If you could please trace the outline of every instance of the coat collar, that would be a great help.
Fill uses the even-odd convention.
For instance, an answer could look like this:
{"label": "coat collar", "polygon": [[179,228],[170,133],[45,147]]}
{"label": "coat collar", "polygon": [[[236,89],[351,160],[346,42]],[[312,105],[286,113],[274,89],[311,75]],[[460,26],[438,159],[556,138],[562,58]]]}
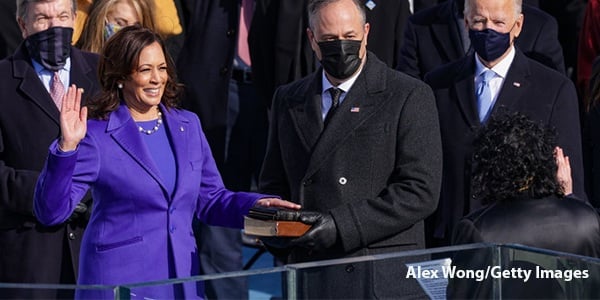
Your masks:
{"label": "coat collar", "polygon": [[[39,79],[32,64],[31,59],[23,42],[17,49],[12,59],[13,78],[21,79],[18,88],[19,92],[25,95],[37,105],[54,121],[59,124],[60,114],[49,94]],[[94,74],[96,67],[90,64],[83,56],[81,51],[71,46],[71,69],[69,74],[70,80],[69,84],[75,84],[86,91],[93,91],[96,84]]]}
{"label": "coat collar", "polygon": [[384,102],[390,100],[383,92],[387,88],[386,67],[376,56],[369,52],[367,56],[367,61],[361,73],[352,87],[348,92],[345,99],[338,108],[336,113],[329,122],[327,128],[323,129],[323,121],[321,117],[321,72],[315,72],[305,88],[297,89],[300,93],[304,92],[304,96],[293,100],[289,110],[296,129],[308,152],[311,153],[311,159],[306,173],[308,177],[319,168],[325,160],[353,134],[354,130],[374,115]]}
{"label": "coat collar", "polygon": [[[492,116],[503,108],[510,108],[520,101],[527,101],[521,98],[524,91],[530,83],[529,77],[531,73],[527,59],[519,49],[515,47],[515,57],[509,69],[503,84],[490,114]],[[462,64],[458,66],[460,69],[453,85],[454,93],[464,117],[467,121],[470,127],[474,129],[480,126],[475,95],[474,77],[475,67],[475,54],[471,54],[464,58]]]}
{"label": "coat collar", "polygon": [[[172,199],[161,177],[157,166],[148,150],[126,105],[121,104],[118,109],[110,114],[107,127],[107,131],[115,141],[130,156],[156,180],[160,185],[167,198]],[[177,180],[175,188],[175,192],[177,192],[182,180],[186,177],[183,173],[186,156],[185,154],[188,148],[188,137],[190,121],[173,109],[168,110],[160,103],[160,109],[163,113],[163,121],[168,134],[171,144],[177,166]]]}

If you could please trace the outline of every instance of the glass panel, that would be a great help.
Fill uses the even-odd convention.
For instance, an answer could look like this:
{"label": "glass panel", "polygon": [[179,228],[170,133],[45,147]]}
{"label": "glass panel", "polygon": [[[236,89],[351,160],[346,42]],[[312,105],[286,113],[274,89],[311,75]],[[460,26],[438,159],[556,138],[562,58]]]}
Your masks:
{"label": "glass panel", "polygon": [[412,297],[418,299],[474,298],[487,299],[540,298],[583,299],[600,298],[600,259],[586,257],[515,245],[472,244],[458,246],[373,255],[271,267],[272,261],[257,265],[251,270],[119,286],[92,286],[16,284],[0,283],[0,298],[8,297],[18,292],[22,299],[69,298],[76,290],[80,293],[95,293],[104,298],[125,299],[164,299],[177,297],[189,299],[198,297],[198,288],[207,282],[235,278],[246,278],[249,284],[249,299],[256,300],[277,298],[288,299],[321,298],[404,298]]}
{"label": "glass panel", "polygon": [[122,286],[129,290],[130,299],[195,299],[201,296],[200,291],[204,291],[204,285],[208,282],[215,282],[231,278],[242,278],[246,279],[249,285],[249,299],[262,299],[281,298],[281,295],[272,295],[273,291],[281,292],[281,279],[288,270],[284,267],[274,267],[272,268],[266,268],[210,275],[197,276],[181,279],[175,279],[145,283],[126,285]]}
{"label": "glass panel", "polygon": [[91,291],[101,293],[110,299],[115,297],[116,287],[114,286],[90,285],[71,285],[49,284],[27,284],[23,283],[19,284],[13,283],[0,283],[0,298],[19,299],[73,299],[75,294],[80,291],[90,292]]}
{"label": "glass panel", "polygon": [[506,270],[517,273],[519,268],[523,271],[530,271],[529,280],[503,279],[500,296],[504,299],[520,297],[521,298],[530,297],[550,299],[600,299],[600,259],[587,257],[517,245],[507,245],[502,248],[502,255],[506,262]]}

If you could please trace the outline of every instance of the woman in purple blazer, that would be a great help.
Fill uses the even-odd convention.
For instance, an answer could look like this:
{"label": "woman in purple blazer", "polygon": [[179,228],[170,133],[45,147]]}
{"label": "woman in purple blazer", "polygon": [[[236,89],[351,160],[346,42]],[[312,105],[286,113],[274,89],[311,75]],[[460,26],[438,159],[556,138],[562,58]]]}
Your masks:
{"label": "woman in purple blazer", "polygon": [[[85,193],[90,189],[94,200],[91,219],[84,235],[80,256],[79,284],[115,285],[193,276],[198,274],[199,266],[196,245],[191,226],[192,220],[195,216],[207,224],[242,228],[243,217],[253,205],[284,207],[298,209],[298,205],[269,196],[251,193],[231,192],[225,188],[216,167],[198,118],[194,113],[174,108],[181,85],[176,83],[173,63],[166,53],[164,44],[160,37],[148,29],[132,26],[120,30],[105,45],[99,64],[102,92],[88,107],[80,108],[81,89],[71,86],[63,100],[61,115],[61,137],[50,146],[48,159],[37,183],[34,204],[35,213],[42,224],[51,225],[62,223],[69,217]],[[160,299],[185,298],[204,298],[202,283],[151,287],[132,290],[132,297]],[[77,290],[76,297],[85,299],[112,298],[112,292],[95,290]],[[89,109],[90,120],[86,122]]]}

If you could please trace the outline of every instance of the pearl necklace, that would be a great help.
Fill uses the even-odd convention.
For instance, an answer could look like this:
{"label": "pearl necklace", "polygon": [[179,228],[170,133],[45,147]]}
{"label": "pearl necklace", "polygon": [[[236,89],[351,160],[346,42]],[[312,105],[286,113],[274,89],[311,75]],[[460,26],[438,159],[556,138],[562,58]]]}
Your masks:
{"label": "pearl necklace", "polygon": [[138,126],[138,129],[140,133],[143,133],[149,135],[154,133],[158,131],[162,123],[162,114],[159,110],[158,114],[158,118],[155,126],[151,129],[149,129],[147,130],[140,126]]}

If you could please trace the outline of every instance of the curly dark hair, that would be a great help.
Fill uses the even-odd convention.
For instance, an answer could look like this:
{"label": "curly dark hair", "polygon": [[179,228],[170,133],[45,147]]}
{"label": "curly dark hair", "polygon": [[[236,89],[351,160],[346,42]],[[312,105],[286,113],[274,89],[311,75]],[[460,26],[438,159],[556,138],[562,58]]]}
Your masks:
{"label": "curly dark hair", "polygon": [[474,194],[484,203],[514,199],[519,196],[527,196],[531,198],[542,198],[553,194],[560,196],[564,194],[563,189],[556,178],[557,168],[554,153],[556,134],[554,129],[533,121],[526,116],[519,112],[511,113],[504,112],[497,117],[491,119],[486,126],[482,128],[475,141],[474,164],[474,171],[472,177],[472,185]]}
{"label": "curly dark hair", "polygon": [[144,48],[156,42],[160,44],[166,59],[168,78],[162,98],[161,103],[168,109],[173,108],[178,106],[178,98],[182,90],[183,85],[177,82],[177,77],[174,63],[167,51],[164,42],[160,36],[151,30],[138,25],[133,25],[125,27],[114,34],[105,44],[100,54],[100,58],[98,68],[98,76],[100,80],[101,91],[87,104],[90,118],[101,119],[106,119],[111,111],[116,111],[122,100],[122,95],[120,90],[117,86],[119,81],[125,81],[129,79],[138,65],[140,54]]}

